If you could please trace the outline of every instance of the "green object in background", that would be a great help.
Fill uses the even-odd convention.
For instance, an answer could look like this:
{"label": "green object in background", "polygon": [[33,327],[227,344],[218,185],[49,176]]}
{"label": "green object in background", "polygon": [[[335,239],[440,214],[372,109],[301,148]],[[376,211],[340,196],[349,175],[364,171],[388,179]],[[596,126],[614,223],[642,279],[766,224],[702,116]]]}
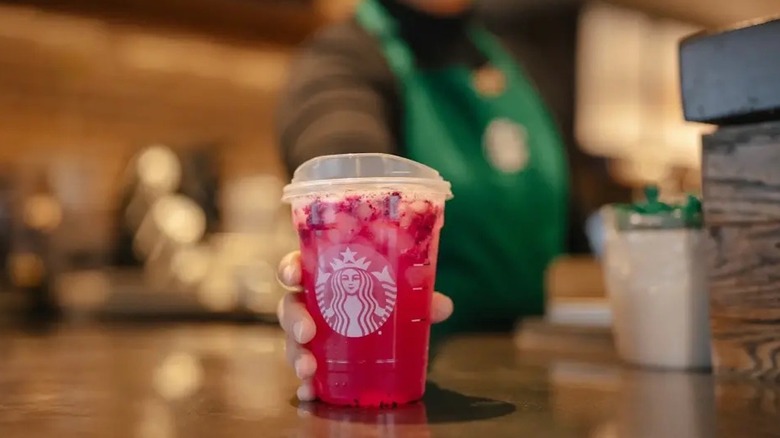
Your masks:
{"label": "green object in background", "polygon": [[451,184],[455,198],[447,204],[445,224],[441,237],[436,288],[451,297],[455,304],[455,313],[448,321],[433,327],[433,349],[444,335],[458,331],[511,330],[516,319],[524,315],[541,315],[544,311],[544,273],[550,262],[564,251],[567,220],[568,192],[568,169],[563,143],[555,123],[534,87],[509,54],[490,33],[478,26],[471,29],[471,40],[489,61],[489,68],[483,71],[497,89],[485,91],[479,87],[475,72],[465,66],[427,71],[416,68],[414,54],[398,34],[395,21],[375,0],[365,0],[357,11],[358,22],[379,41],[386,58],[400,85],[403,108],[403,153],[407,157],[437,169]]}
{"label": "green object in background", "polygon": [[645,188],[645,201],[632,204],[619,204],[614,207],[616,223],[616,228],[621,231],[656,229],[703,228],[703,219],[701,201],[694,195],[687,195],[685,203],[679,204],[668,204],[661,201],[658,186],[650,185]]}

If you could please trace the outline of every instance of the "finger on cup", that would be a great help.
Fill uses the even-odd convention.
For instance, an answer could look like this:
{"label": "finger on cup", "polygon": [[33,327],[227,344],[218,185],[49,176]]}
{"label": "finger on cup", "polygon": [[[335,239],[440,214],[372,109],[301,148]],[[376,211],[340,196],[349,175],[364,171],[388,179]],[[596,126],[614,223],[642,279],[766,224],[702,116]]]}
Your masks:
{"label": "finger on cup", "polygon": [[311,380],[307,379],[308,380],[304,380],[297,390],[296,392],[297,398],[301,401],[307,402],[310,401],[314,401],[316,397],[315,395],[313,386]]}
{"label": "finger on cup", "polygon": [[301,276],[300,251],[295,251],[286,255],[279,264],[278,268],[277,277],[280,284],[287,289],[293,291],[300,291]]}
{"label": "finger on cup", "polygon": [[309,342],[314,338],[316,331],[316,327],[311,317],[302,301],[302,297],[301,293],[288,293],[282,299],[277,310],[277,314],[280,324],[284,331],[296,341],[301,344],[305,344]]}
{"label": "finger on cup", "polygon": [[288,363],[295,369],[296,375],[298,378],[303,380],[311,378],[316,371],[317,367],[316,361],[313,355],[294,340],[288,337],[286,343],[286,358]]}
{"label": "finger on cup", "polygon": [[434,323],[439,323],[448,319],[452,314],[454,309],[452,300],[448,297],[438,292],[434,292],[432,301],[431,312],[431,321]]}
{"label": "finger on cup", "polygon": [[314,375],[316,373],[317,365],[316,361],[313,355],[309,352],[305,350],[301,350],[300,354],[294,363],[294,367],[296,375],[299,379],[304,380],[311,379]]}

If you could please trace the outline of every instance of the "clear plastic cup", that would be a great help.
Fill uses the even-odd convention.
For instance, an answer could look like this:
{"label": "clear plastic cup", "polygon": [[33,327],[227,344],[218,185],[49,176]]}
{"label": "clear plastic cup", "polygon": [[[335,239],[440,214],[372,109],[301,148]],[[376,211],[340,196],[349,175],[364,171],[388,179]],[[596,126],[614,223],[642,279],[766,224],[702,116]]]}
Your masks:
{"label": "clear plastic cup", "polygon": [[313,382],[316,395],[321,401],[342,405],[373,406],[392,406],[420,399],[424,393],[428,355],[431,303],[434,284],[440,231],[443,224],[445,201],[452,197],[450,186],[435,170],[414,161],[386,154],[347,154],[320,157],[306,162],[297,169],[291,183],[284,188],[283,201],[291,203],[294,223],[299,235],[301,248],[303,299],[316,324],[317,334],[307,347],[315,356],[318,366]]}

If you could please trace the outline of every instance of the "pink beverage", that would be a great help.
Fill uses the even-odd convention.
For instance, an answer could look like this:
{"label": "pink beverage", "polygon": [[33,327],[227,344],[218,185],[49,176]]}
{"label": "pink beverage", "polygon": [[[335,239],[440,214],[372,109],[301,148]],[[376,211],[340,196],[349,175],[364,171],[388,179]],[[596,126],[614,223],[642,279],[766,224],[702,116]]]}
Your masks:
{"label": "pink beverage", "polygon": [[[420,399],[424,393],[427,365],[432,291],[434,286],[440,229],[443,224],[444,203],[449,196],[449,186],[431,169],[409,160],[380,154],[357,154],[319,158],[312,161],[329,170],[327,160],[336,160],[342,168],[339,173],[349,175],[342,178],[328,177],[328,184],[316,184],[316,190],[295,193],[296,178],[286,191],[285,198],[292,202],[294,222],[300,237],[305,303],[317,326],[317,335],[307,347],[315,356],[318,366],[313,384],[318,399],[333,404],[381,407],[398,405]],[[409,167],[404,173],[425,171],[429,178],[384,176],[399,171],[398,165]]]}

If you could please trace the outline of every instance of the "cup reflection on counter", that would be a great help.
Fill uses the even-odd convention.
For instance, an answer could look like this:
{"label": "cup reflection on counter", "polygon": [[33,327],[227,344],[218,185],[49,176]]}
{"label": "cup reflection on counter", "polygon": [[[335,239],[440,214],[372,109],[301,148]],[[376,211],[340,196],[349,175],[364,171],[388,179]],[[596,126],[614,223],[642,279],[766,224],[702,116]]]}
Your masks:
{"label": "cup reflection on counter", "polygon": [[[571,363],[559,363],[553,369],[551,379],[554,386],[556,416],[560,416],[565,422],[579,422],[591,424],[590,436],[594,438],[627,438],[662,437],[707,438],[716,436],[716,403],[712,377],[707,374],[647,371],[610,365]],[[598,424],[592,425],[593,419],[602,419]]]}
{"label": "cup reflection on counter", "polygon": [[617,416],[617,429],[619,437],[670,437],[707,438],[716,436],[715,429],[716,406],[712,378],[705,374],[682,373],[648,372],[625,370],[616,412]]}
{"label": "cup reflection on counter", "polygon": [[[701,375],[651,373],[637,373],[623,380],[614,400],[612,418],[594,428],[590,435],[594,438],[651,438],[655,437],[682,438],[708,438],[716,436],[716,405],[712,383],[707,376]],[[627,373],[634,374],[631,370]]]}
{"label": "cup reflection on counter", "polygon": [[427,411],[424,402],[416,402],[400,406],[393,409],[371,409],[339,406],[318,402],[301,402],[298,407],[298,414],[301,419],[300,425],[299,436],[326,438],[350,436],[376,436],[386,438],[402,437],[407,438],[428,438],[432,436],[428,421]]}

